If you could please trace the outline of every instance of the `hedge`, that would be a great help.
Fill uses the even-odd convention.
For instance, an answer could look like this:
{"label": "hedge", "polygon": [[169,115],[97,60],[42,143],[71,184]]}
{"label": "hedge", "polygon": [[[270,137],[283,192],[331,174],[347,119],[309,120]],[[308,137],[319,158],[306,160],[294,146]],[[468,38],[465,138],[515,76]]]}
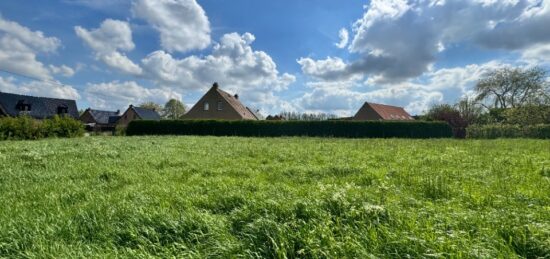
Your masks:
{"label": "hedge", "polygon": [[0,118],[0,140],[33,140],[51,137],[62,137],[66,138],[71,137],[78,137],[84,135],[84,128],[81,122],[69,117],[60,117],[56,116],[50,119],[37,120],[27,116],[21,116],[19,117],[4,117]]}
{"label": "hedge", "polygon": [[365,121],[361,122],[351,121],[234,121],[212,120],[164,120],[162,121],[133,121],[129,124],[126,134],[130,136],[137,135],[195,135],[228,136],[266,137],[295,136],[328,137],[362,138],[445,138],[452,137],[452,131],[448,124],[441,122],[399,122]]}
{"label": "hedge", "polygon": [[490,124],[488,125],[473,125],[467,128],[467,138],[478,139],[485,139],[508,138],[522,138],[545,139],[550,139],[550,124],[544,124],[536,125],[524,126],[505,124]]}

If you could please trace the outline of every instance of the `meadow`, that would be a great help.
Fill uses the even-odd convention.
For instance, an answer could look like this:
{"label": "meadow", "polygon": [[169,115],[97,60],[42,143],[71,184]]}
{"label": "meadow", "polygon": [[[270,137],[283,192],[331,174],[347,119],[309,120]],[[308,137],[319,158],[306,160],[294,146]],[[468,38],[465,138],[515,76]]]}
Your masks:
{"label": "meadow", "polygon": [[550,140],[450,140],[279,138],[201,137],[167,137],[96,137],[0,142],[0,258],[101,258],[124,257],[231,258],[377,258],[414,257],[437,258],[550,258]]}

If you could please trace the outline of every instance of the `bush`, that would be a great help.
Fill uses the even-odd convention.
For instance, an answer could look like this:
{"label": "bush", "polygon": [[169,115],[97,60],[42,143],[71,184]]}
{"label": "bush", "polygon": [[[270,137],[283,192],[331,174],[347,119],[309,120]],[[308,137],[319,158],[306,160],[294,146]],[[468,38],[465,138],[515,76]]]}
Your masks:
{"label": "bush", "polygon": [[525,126],[502,124],[491,124],[489,125],[475,125],[468,127],[467,132],[467,137],[477,139],[485,139],[508,138],[523,138],[546,139],[550,139],[550,124],[545,124]]}
{"label": "bush", "polygon": [[69,117],[60,117],[56,116],[50,119],[41,120],[36,120],[27,116],[22,116],[20,117],[8,117],[0,118],[0,140],[32,140],[50,137],[78,137],[84,135],[84,129],[82,123]]}
{"label": "bush", "polygon": [[271,137],[288,136],[334,137],[362,138],[443,138],[452,137],[452,130],[446,123],[438,122],[414,122],[352,121],[234,121],[212,120],[167,120],[165,121],[132,121],[127,128],[126,134],[130,136],[135,135],[196,135],[229,136]]}

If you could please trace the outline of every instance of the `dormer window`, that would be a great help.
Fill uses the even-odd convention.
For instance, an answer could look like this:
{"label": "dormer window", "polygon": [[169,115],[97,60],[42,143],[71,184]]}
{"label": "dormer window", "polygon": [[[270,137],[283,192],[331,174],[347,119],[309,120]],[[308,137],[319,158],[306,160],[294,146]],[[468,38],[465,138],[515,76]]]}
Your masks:
{"label": "dormer window", "polygon": [[27,102],[24,100],[20,100],[16,105],[16,109],[21,112],[26,112],[31,111],[31,104]]}
{"label": "dormer window", "polygon": [[68,114],[68,107],[66,106],[58,106],[57,110],[57,114],[60,115]]}
{"label": "dormer window", "polygon": [[204,104],[204,111],[208,111],[209,109],[209,104],[210,103],[206,102]]}
{"label": "dormer window", "polygon": [[217,110],[219,111],[223,110],[223,102],[222,101],[218,101],[217,104]]}

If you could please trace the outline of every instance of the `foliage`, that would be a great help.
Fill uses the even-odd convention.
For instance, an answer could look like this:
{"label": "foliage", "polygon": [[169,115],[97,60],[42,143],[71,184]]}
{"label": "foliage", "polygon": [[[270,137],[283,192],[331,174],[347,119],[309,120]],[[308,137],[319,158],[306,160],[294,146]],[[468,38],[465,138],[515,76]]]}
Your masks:
{"label": "foliage", "polygon": [[519,68],[503,68],[489,72],[478,83],[475,88],[477,95],[476,100],[481,102],[487,104],[487,108],[496,108],[503,109],[520,107],[529,104],[549,104],[550,98],[550,86],[546,80],[547,76],[547,72],[539,67],[525,69]]}
{"label": "foliage", "polygon": [[180,119],[185,115],[186,110],[185,106],[181,101],[174,99],[170,99],[165,105],[163,111],[163,118],[175,120]]}
{"label": "foliage", "polygon": [[278,115],[281,116],[286,120],[303,121],[322,121],[331,119],[335,119],[339,116],[333,115],[335,114],[317,113],[308,113],[288,112],[282,112]]}
{"label": "foliage", "polygon": [[153,110],[159,113],[159,114],[163,112],[163,107],[160,105],[156,103],[152,102],[145,102],[139,105],[139,107],[146,109]]}
{"label": "foliage", "polygon": [[433,121],[444,121],[449,124],[452,129],[454,137],[459,138],[465,138],[466,134],[466,127],[469,125],[467,120],[463,117],[458,109],[448,104],[437,104],[430,108],[426,116],[428,120]]}
{"label": "foliage", "polygon": [[365,121],[361,122],[355,121],[232,121],[210,120],[185,120],[145,121],[137,120],[131,122],[127,129],[127,135],[201,135],[224,136],[245,136],[268,137],[291,136],[334,137],[369,138],[433,138],[452,137],[451,129],[445,123],[433,122],[403,122]]}
{"label": "foliage", "polygon": [[546,124],[550,124],[550,106],[532,105],[527,105],[522,107],[514,108],[510,108],[503,111],[504,123],[511,124],[515,124],[525,126],[529,125]]}
{"label": "foliage", "polygon": [[0,148],[0,206],[0,227],[0,258],[547,258],[550,254],[550,189],[548,140],[439,140],[280,138],[160,137],[91,137],[75,139],[53,139],[31,142],[5,142]]}
{"label": "foliage", "polygon": [[488,125],[475,125],[468,127],[467,132],[467,137],[477,139],[485,139],[508,138],[522,138],[545,139],[550,139],[550,124],[530,125],[525,126],[506,124],[490,124]]}
{"label": "foliage", "polygon": [[27,116],[22,116],[18,117],[6,117],[0,118],[0,140],[33,140],[51,137],[61,137],[66,138],[83,136],[84,132],[84,127],[82,123],[69,117],[62,117],[56,116],[52,118],[39,121]]}

